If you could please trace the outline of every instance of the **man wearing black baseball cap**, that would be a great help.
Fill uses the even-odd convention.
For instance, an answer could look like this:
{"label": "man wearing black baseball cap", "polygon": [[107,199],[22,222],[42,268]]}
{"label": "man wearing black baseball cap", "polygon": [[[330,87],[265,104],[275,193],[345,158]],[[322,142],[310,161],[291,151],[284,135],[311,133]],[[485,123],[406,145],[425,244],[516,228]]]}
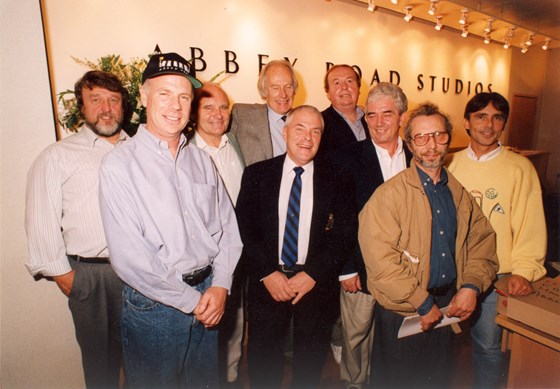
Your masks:
{"label": "man wearing black baseball cap", "polygon": [[141,102],[146,107],[147,121],[128,144],[105,158],[100,169],[100,206],[113,268],[125,284],[123,294],[122,331],[126,379],[131,388],[179,387],[213,387],[218,386],[218,336],[216,326],[222,317],[234,270],[240,255],[242,246],[232,205],[209,156],[197,147],[188,144],[182,132],[188,122],[194,90],[202,85],[196,78],[189,62],[176,53],[157,53],[152,56],[142,77]]}

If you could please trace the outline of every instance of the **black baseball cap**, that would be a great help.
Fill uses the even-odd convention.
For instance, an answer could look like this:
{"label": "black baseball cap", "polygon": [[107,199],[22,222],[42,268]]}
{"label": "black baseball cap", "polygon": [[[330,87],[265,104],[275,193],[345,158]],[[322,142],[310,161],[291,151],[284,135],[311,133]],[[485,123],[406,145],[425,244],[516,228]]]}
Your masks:
{"label": "black baseball cap", "polygon": [[202,84],[195,76],[195,72],[191,64],[180,55],[176,53],[159,53],[152,55],[142,76],[142,85],[148,79],[163,75],[172,74],[180,75],[186,77],[191,83],[194,89],[201,88]]}

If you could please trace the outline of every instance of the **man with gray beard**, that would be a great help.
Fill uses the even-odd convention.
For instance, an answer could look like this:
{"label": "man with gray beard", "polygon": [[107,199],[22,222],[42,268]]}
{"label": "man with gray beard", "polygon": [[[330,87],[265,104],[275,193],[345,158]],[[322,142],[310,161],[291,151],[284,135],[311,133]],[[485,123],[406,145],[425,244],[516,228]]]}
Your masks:
{"label": "man with gray beard", "polygon": [[100,214],[98,198],[99,167],[103,156],[129,138],[122,130],[123,122],[129,113],[127,91],[114,75],[100,71],[88,71],[75,85],[75,93],[79,110],[84,122],[78,132],[46,148],[35,161],[28,174],[26,201],[25,225],[28,238],[29,256],[26,267],[35,278],[44,278],[54,281],[67,298],[74,322],[77,340],[81,349],[86,388],[118,388],[122,352],[120,330],[120,320],[122,283],[110,266],[108,250]]}
{"label": "man with gray beard", "polygon": [[[358,239],[366,267],[368,288],[376,299],[373,356],[375,367],[372,373],[373,387],[400,387],[433,388],[448,387],[456,356],[454,352],[453,332],[450,327],[435,328],[445,317],[457,317],[462,321],[469,318],[477,305],[477,297],[490,286],[498,268],[495,233],[475,201],[454,177],[442,166],[452,137],[452,126],[449,118],[433,103],[423,103],[410,113],[404,132],[404,139],[413,156],[411,166],[377,188],[360,213]],[[399,331],[405,317],[419,315],[419,333],[399,339]]]}

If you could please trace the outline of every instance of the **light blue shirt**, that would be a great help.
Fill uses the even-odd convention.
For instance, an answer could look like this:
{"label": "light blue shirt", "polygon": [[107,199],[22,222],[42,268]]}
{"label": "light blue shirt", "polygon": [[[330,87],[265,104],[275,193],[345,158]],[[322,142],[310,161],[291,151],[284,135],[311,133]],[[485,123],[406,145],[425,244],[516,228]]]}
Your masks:
{"label": "light blue shirt", "polygon": [[273,151],[273,156],[275,157],[286,153],[286,143],[283,137],[283,128],[285,124],[285,120],[282,119],[283,115],[278,114],[268,106],[268,115],[269,127],[271,136]]}
{"label": "light blue shirt", "polygon": [[367,138],[366,134],[365,129],[361,120],[364,116],[364,112],[361,108],[357,106],[356,108],[357,120],[354,122],[349,121],[340,111],[333,107],[336,112],[344,119],[351,129],[357,140],[358,141],[364,140]]}
{"label": "light blue shirt", "polygon": [[193,312],[200,298],[200,293],[182,281],[182,275],[213,264],[213,285],[230,289],[234,270],[241,253],[242,245],[232,204],[209,156],[194,145],[188,146],[186,139],[182,134],[176,158],[173,158],[166,142],[149,133],[145,126],[141,125],[136,135],[123,146],[110,153],[103,159],[100,171],[100,208],[113,268],[123,281],[149,298],[187,313]]}

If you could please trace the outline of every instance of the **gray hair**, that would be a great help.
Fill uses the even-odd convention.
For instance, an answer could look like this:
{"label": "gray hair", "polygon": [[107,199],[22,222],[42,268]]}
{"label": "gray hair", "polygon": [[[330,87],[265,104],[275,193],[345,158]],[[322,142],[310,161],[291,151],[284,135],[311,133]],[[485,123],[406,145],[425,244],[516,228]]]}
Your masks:
{"label": "gray hair", "polygon": [[369,90],[366,102],[366,109],[368,104],[372,101],[381,96],[386,96],[392,98],[400,115],[404,114],[408,109],[408,102],[406,96],[400,87],[394,84],[387,82],[380,82]]}

